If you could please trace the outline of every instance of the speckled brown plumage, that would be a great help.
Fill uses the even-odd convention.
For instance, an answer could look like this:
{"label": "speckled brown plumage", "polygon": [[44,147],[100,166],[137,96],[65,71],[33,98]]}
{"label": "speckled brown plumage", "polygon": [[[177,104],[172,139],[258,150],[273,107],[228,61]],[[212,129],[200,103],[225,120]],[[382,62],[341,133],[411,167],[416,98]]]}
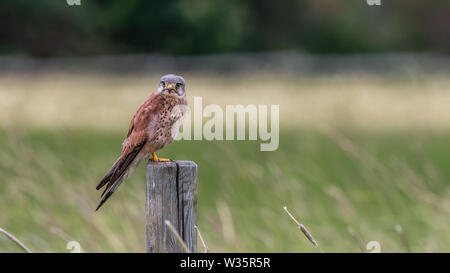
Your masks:
{"label": "speckled brown plumage", "polygon": [[107,185],[102,195],[102,199],[96,210],[98,210],[109,197],[114,193],[117,188],[128,176],[132,174],[140,162],[162,148],[173,142],[172,131],[174,125],[183,115],[183,111],[173,111],[177,105],[187,105],[185,90],[185,83],[182,77],[174,75],[167,75],[162,77],[157,91],[150,95],[139,107],[131,120],[127,135],[122,145],[122,151],[121,155],[99,183],[96,188],[98,190]]}

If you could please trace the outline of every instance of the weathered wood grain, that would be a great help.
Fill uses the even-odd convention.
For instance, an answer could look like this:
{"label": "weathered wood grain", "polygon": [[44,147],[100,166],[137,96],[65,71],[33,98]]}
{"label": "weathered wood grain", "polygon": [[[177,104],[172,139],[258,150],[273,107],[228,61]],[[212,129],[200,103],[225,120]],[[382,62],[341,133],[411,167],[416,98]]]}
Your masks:
{"label": "weathered wood grain", "polygon": [[195,228],[197,224],[197,166],[194,162],[188,161],[177,161],[178,171],[178,181],[179,201],[179,221],[182,225],[180,229],[182,232],[182,237],[186,245],[191,252],[196,252],[197,240],[197,232]]}
{"label": "weathered wood grain", "polygon": [[197,223],[197,166],[194,162],[188,161],[176,161],[174,162],[150,162],[147,164],[146,187],[146,216],[147,220],[146,229],[146,246],[147,252],[156,253],[174,253],[183,251],[167,228],[164,220],[168,220],[177,230],[191,252],[196,252],[197,234],[194,227]]}

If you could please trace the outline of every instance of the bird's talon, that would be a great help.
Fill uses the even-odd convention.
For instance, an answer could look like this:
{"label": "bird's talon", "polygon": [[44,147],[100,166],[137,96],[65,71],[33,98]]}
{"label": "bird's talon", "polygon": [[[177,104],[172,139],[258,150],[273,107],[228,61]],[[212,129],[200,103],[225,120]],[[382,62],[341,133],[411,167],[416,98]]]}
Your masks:
{"label": "bird's talon", "polygon": [[149,161],[158,162],[173,162],[173,160],[172,159],[162,158],[158,158],[156,154],[157,153],[152,153],[152,158],[149,159]]}
{"label": "bird's talon", "polygon": [[165,158],[159,158],[158,162],[172,162],[173,160]]}

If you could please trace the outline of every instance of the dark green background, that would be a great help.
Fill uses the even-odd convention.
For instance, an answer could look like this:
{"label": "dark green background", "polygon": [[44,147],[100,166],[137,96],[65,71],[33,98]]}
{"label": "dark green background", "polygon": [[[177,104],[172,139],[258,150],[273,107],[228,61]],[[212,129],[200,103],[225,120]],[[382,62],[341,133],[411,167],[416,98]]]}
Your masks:
{"label": "dark green background", "polygon": [[292,50],[316,53],[338,53],[404,51],[434,51],[448,53],[450,48],[450,36],[448,32],[450,24],[450,2],[445,0],[427,1],[422,0],[392,1],[382,0],[382,6],[369,6],[365,0],[280,0],[229,0],[217,1],[195,0],[167,0],[149,1],[127,0],[81,0],[81,6],[69,6],[65,0],[1,0],[0,5],[0,54],[23,54],[37,57],[130,53],[199,54]]}

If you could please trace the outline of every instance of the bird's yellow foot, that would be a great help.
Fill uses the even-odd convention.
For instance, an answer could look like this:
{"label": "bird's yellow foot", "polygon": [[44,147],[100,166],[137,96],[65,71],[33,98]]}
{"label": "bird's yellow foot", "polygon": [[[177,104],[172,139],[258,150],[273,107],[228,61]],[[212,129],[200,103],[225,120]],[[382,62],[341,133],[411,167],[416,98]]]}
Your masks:
{"label": "bird's yellow foot", "polygon": [[172,162],[173,160],[165,158],[158,158],[156,154],[157,153],[152,153],[152,159],[151,157],[150,161],[157,162]]}

